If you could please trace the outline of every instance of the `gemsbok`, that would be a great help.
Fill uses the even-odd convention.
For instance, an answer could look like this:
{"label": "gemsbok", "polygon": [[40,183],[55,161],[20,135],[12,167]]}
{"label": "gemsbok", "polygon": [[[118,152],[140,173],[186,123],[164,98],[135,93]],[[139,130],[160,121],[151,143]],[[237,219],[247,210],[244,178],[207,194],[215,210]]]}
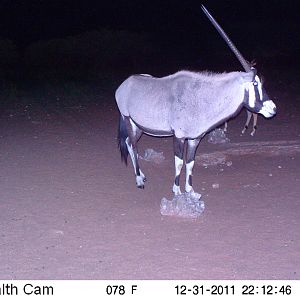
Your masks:
{"label": "gemsbok", "polygon": [[269,98],[256,71],[244,58],[220,26],[203,5],[203,11],[234,53],[244,68],[246,72],[233,72],[220,74],[209,72],[199,72],[181,71],[165,77],[158,78],[145,74],[131,76],[120,85],[115,94],[117,104],[120,112],[118,141],[122,160],[127,164],[128,153],[130,155],[134,169],[137,188],[143,188],[146,178],[139,166],[138,157],[137,143],[143,133],[159,137],[168,136],[173,136],[173,141],[175,160],[175,178],[172,190],[176,195],[181,194],[179,181],[184,159],[184,147],[186,142],[187,146],[185,162],[186,168],[185,191],[196,197],[200,195],[195,193],[192,186],[192,172],[194,165],[196,150],[202,137],[211,130],[220,125],[239,112],[244,105],[251,112],[262,114],[268,119],[276,114],[276,106]]}

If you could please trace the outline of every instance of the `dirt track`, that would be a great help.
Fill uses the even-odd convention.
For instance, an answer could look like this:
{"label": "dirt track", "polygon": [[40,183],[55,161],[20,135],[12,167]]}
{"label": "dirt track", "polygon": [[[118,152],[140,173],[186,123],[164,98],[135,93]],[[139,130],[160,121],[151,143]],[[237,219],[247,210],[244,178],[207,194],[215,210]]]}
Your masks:
{"label": "dirt track", "polygon": [[[228,125],[231,142],[225,146],[208,144],[206,137],[201,143],[197,155],[217,153],[223,153],[226,160],[233,164],[202,165],[200,159],[196,165],[193,179],[195,190],[201,193],[206,207],[202,216],[196,220],[160,216],[159,206],[162,197],[172,198],[171,189],[174,172],[173,167],[172,140],[168,138],[161,139],[143,136],[139,145],[141,154],[147,147],[164,152],[165,160],[159,164],[142,161],[141,166],[148,179],[145,190],[136,189],[132,168],[121,164],[116,141],[118,114],[111,91],[102,104],[97,99],[85,105],[67,107],[63,110],[46,110],[39,105],[17,111],[4,110],[0,120],[0,165],[1,187],[0,192],[1,230],[0,279],[300,279],[300,200],[299,152],[300,140],[300,113],[289,100],[298,96],[284,95],[278,101],[279,115],[270,121],[260,117],[256,137],[239,135],[245,116],[244,111]],[[266,143],[279,151],[272,156]],[[246,151],[236,156],[240,146]],[[212,188],[217,183],[219,188]]]}

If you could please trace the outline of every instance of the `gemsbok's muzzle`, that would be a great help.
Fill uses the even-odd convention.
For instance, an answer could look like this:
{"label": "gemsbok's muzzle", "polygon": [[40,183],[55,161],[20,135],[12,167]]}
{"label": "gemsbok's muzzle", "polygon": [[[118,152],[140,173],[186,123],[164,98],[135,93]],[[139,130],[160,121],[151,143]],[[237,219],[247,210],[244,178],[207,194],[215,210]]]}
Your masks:
{"label": "gemsbok's muzzle", "polygon": [[276,113],[276,106],[272,100],[268,100],[264,102],[263,101],[263,105],[259,112],[260,113],[265,117],[268,118],[273,117]]}

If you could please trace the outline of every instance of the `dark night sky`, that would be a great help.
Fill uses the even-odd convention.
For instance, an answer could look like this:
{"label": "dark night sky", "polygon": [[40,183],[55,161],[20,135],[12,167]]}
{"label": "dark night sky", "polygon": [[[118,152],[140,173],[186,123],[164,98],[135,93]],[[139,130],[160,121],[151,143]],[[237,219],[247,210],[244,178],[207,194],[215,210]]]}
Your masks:
{"label": "dark night sky", "polygon": [[[129,36],[127,32],[136,32],[143,36],[151,36],[150,44],[143,43],[142,47],[149,49],[153,48],[159,53],[151,57],[149,53],[139,55],[139,45],[130,46],[124,49],[123,57],[111,57],[115,64],[130,65],[134,62],[137,66],[141,66],[144,61],[151,65],[151,60],[158,64],[167,62],[178,67],[207,68],[212,68],[214,64],[219,67],[218,59],[226,62],[223,68],[227,70],[240,68],[239,63],[201,11],[201,3],[205,5],[219,22],[239,49],[248,60],[256,59],[259,65],[268,64],[273,66],[275,61],[286,69],[292,67],[296,69],[300,61],[300,28],[297,4],[297,0],[265,0],[253,1],[231,0],[175,0],[171,1],[155,0],[111,0],[107,1],[75,0],[0,0],[0,39],[10,39],[17,46],[19,58],[35,41],[62,38],[104,28],[110,30],[110,36],[117,36],[117,30],[126,30],[123,39]],[[84,45],[78,59],[83,66],[85,62],[90,70],[90,62],[101,61],[99,57],[108,62],[110,58],[105,59],[102,53],[93,58],[88,57],[88,46],[94,42],[93,37]],[[121,46],[114,44],[106,46],[106,52],[118,53]],[[51,53],[46,51],[44,61],[51,65]],[[61,57],[55,62],[68,61],[65,57]],[[73,64],[78,64],[75,52]],[[102,41],[101,35],[96,37]]]}
{"label": "dark night sky", "polygon": [[[299,18],[296,6],[297,1],[278,0],[264,1],[250,1],[208,0],[196,1],[192,0],[170,1],[119,0],[99,1],[78,0],[0,0],[0,36],[12,39],[18,42],[26,43],[36,40],[64,36],[102,27],[114,29],[125,29],[135,31],[144,31],[164,35],[174,36],[178,35],[191,36],[199,34],[208,28],[208,23],[203,16],[200,8],[201,3],[205,4],[221,24],[230,29],[235,23],[247,20],[265,22],[268,29],[272,23],[277,31],[284,31],[295,23],[299,24]],[[290,32],[292,40],[298,36],[300,32]],[[258,41],[260,33],[256,32]],[[238,33],[243,34],[241,27]],[[270,36],[275,34],[270,32]]]}

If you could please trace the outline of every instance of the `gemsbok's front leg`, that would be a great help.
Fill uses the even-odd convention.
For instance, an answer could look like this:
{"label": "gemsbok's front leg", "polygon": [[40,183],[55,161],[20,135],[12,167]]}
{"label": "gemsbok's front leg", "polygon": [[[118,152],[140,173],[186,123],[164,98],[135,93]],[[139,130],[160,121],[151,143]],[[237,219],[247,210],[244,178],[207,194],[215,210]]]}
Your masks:
{"label": "gemsbok's front leg", "polygon": [[185,139],[184,138],[178,139],[174,134],[173,142],[175,161],[175,178],[173,186],[173,189],[172,189],[175,195],[179,195],[181,194],[180,185],[180,175],[183,164],[184,146]]}
{"label": "gemsbok's front leg", "polygon": [[186,179],[185,190],[188,194],[189,193],[194,197],[199,198],[202,196],[201,195],[195,192],[192,186],[192,171],[194,166],[195,160],[195,156],[197,148],[201,139],[199,138],[195,139],[188,139],[187,147],[186,164]]}

